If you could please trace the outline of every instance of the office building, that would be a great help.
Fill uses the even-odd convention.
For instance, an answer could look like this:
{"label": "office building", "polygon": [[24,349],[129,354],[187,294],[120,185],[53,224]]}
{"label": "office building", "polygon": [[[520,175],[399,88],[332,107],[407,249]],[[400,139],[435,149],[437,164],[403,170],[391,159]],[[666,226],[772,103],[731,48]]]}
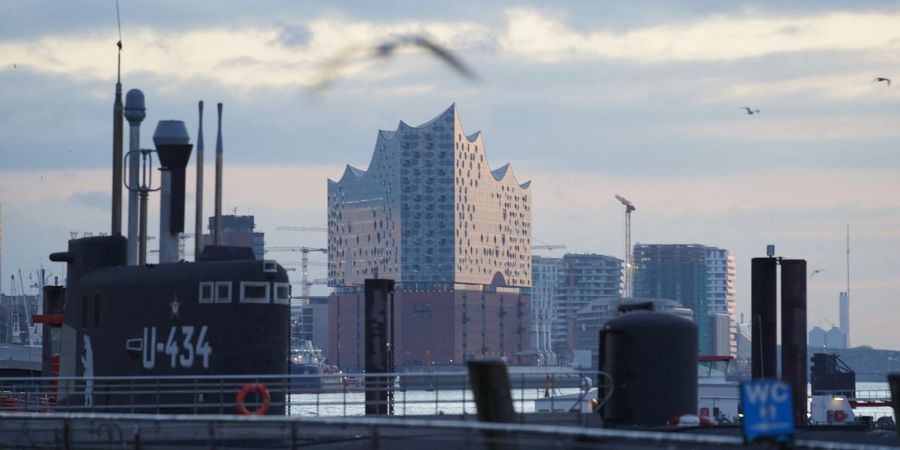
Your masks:
{"label": "office building", "polygon": [[711,354],[718,349],[728,349],[727,355],[737,353],[736,330],[732,325],[727,340],[712,345],[714,338],[724,339],[724,334],[715,333],[709,314],[727,314],[730,322],[734,324],[734,262],[726,250],[695,244],[637,244],[634,248],[635,271],[634,280],[634,292],[636,297],[663,298],[677,301],[694,312],[694,319],[698,327],[700,354]]}
{"label": "office building", "polygon": [[291,348],[299,348],[302,341],[309,341],[315,349],[327,349],[329,332],[328,303],[328,297],[311,297],[307,299],[292,300],[291,309],[291,335],[292,343]]}
{"label": "office building", "polygon": [[644,303],[652,303],[654,311],[675,315],[689,320],[693,320],[693,312],[689,309],[685,308],[678,302],[666,299],[654,299],[607,297],[593,300],[588,304],[578,310],[575,314],[573,332],[573,354],[583,351],[590,351],[590,365],[585,365],[583,361],[578,365],[585,369],[597,369],[599,350],[599,332],[607,321],[621,314],[618,308],[622,305],[630,305]]}
{"label": "office building", "polygon": [[728,314],[714,312],[709,314],[707,321],[709,328],[707,347],[708,354],[713,355],[737,355],[736,341],[732,354],[731,342],[736,338],[733,333],[733,328],[737,328],[733,324]]}
{"label": "office building", "polygon": [[[223,233],[223,237],[224,241],[222,245],[251,248],[257,260],[262,260],[264,257],[264,246],[265,242],[264,233],[255,231],[255,217],[252,215],[222,215]],[[211,234],[203,234],[203,245],[211,245],[214,241],[215,217],[209,217],[208,224]]]}
{"label": "office building", "polygon": [[552,366],[558,363],[557,359],[552,347],[552,327],[557,321],[560,296],[560,288],[564,272],[563,258],[532,256],[532,286],[530,290],[532,319],[531,324],[532,333],[531,338],[532,347],[538,359],[537,364]]}
{"label": "office building", "polygon": [[558,290],[558,310],[557,318],[552,328],[552,348],[562,365],[571,361],[572,351],[575,347],[574,327],[577,312],[595,300],[606,298],[621,298],[623,270],[623,261],[611,256],[596,254],[566,254],[562,259],[561,281]]}
{"label": "office building", "polygon": [[752,331],[751,324],[743,322],[737,325],[737,334],[736,338],[737,348],[737,359],[743,361],[750,361],[752,354]]}
{"label": "office building", "polygon": [[735,310],[736,306],[735,271],[734,257],[729,254],[728,250],[708,246],[706,251],[707,279],[707,306],[709,315],[725,315],[728,320],[727,331],[722,323],[715,323],[716,331],[710,335],[716,335],[716,340],[711,340],[710,345],[716,348],[710,354],[735,356],[737,352]]}
{"label": "office building", "polygon": [[531,286],[531,182],[519,183],[508,163],[495,171],[489,168],[481,132],[465,134],[454,104],[435,118],[415,128],[401,121],[395,131],[379,131],[369,166],[365,171],[348,165],[339,181],[328,180],[328,281],[336,290],[330,302],[331,331],[329,361],[346,369],[360,366],[362,358],[361,288],[367,278],[387,278],[396,281],[395,303],[398,316],[396,355],[399,366],[426,366],[459,364],[474,356],[506,357],[511,363],[524,362],[530,348],[530,298],[522,290]]}

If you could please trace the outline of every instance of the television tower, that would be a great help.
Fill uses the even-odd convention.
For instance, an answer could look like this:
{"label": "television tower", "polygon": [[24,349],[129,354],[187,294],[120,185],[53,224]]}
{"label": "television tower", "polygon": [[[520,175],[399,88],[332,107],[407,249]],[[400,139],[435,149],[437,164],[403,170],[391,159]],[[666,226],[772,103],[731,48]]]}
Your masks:
{"label": "television tower", "polygon": [[849,317],[850,301],[850,242],[849,223],[847,226],[846,249],[846,291],[841,293],[839,301],[839,316],[840,330],[844,333],[846,348],[850,348],[850,321]]}

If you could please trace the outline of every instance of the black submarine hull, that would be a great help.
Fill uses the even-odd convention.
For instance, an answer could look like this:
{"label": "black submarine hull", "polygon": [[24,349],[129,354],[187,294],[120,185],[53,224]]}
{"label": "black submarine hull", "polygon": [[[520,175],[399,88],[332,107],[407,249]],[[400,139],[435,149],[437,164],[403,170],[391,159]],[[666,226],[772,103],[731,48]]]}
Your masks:
{"label": "black submarine hull", "polygon": [[[284,414],[285,390],[278,387],[284,382],[267,376],[288,375],[290,286],[285,270],[277,263],[248,258],[246,252],[218,252],[219,256],[198,261],[142,266],[125,266],[125,239],[120,237],[99,237],[71,240],[68,252],[53,255],[53,260],[65,260],[70,267],[61,335],[60,384],[58,402],[71,407],[81,405],[85,408],[123,409],[140,412],[233,412],[239,390],[246,384],[269,383],[269,414]],[[79,377],[92,382],[74,380],[66,381],[64,377]],[[128,380],[107,377],[128,377]]]}

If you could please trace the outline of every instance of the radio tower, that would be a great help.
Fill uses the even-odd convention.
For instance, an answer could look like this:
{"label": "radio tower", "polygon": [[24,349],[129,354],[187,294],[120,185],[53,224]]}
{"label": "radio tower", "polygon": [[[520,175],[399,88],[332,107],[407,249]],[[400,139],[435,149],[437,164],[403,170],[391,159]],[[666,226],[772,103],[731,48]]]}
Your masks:
{"label": "radio tower", "polygon": [[839,317],[841,331],[844,333],[846,342],[846,347],[850,349],[850,321],[849,317],[850,301],[850,240],[849,223],[847,226],[846,249],[846,292],[841,297],[839,306],[840,310]]}
{"label": "radio tower", "polygon": [[625,206],[625,257],[623,298],[632,298],[632,287],[633,259],[631,243],[631,214],[636,208],[633,203],[616,193],[615,198]]}

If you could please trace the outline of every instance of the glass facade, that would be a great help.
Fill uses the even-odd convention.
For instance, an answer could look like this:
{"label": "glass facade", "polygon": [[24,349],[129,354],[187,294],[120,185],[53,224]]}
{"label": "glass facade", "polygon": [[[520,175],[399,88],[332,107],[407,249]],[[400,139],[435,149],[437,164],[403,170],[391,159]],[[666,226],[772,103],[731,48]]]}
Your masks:
{"label": "glass facade", "polygon": [[481,133],[465,135],[454,105],[435,118],[417,127],[401,122],[396,131],[379,131],[372,159],[366,171],[348,166],[339,181],[328,180],[328,215],[329,285],[339,287],[362,285],[365,278],[375,277],[390,278],[405,285],[436,284],[448,286],[463,284],[526,287],[531,285],[531,234],[530,184],[518,184],[509,165],[491,172],[485,155]]}

